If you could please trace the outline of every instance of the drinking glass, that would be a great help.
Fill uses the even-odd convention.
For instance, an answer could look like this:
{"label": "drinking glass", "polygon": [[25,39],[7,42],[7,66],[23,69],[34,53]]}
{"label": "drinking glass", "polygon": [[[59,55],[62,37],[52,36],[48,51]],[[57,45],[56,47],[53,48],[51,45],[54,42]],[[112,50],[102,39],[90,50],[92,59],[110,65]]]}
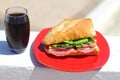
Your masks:
{"label": "drinking glass", "polygon": [[19,6],[15,6],[8,8],[5,13],[5,17],[4,21],[5,29],[6,37],[8,44],[12,51],[17,52],[15,53],[20,53],[24,52],[28,44],[30,31],[30,25],[28,16],[28,12],[27,9]]}

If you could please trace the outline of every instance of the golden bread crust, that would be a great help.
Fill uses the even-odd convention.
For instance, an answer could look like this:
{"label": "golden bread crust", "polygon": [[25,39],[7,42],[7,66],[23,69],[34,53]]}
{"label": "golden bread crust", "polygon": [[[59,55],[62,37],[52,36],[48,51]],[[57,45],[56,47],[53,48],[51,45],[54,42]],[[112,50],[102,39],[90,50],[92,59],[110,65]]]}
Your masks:
{"label": "golden bread crust", "polygon": [[62,22],[51,29],[52,30],[48,32],[48,33],[44,38],[42,42],[44,44],[48,45],[61,42],[69,40],[74,40],[87,37],[91,37],[95,35],[96,35],[96,33],[94,27],[92,23],[92,20],[90,18],[86,18],[84,19],[76,20],[70,19],[66,19],[62,21]]}

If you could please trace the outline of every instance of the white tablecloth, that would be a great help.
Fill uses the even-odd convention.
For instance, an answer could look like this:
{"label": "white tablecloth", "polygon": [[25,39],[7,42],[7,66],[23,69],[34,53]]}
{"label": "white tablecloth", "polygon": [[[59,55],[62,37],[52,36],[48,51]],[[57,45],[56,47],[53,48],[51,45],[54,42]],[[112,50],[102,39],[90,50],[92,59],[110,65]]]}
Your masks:
{"label": "white tablecloth", "polygon": [[25,52],[20,54],[16,54],[10,51],[6,41],[5,34],[3,30],[0,30],[0,64],[0,76],[2,80],[8,80],[6,79],[13,80],[27,80],[25,79],[34,80],[38,79],[45,80],[118,80],[120,77],[120,61],[119,63],[120,57],[120,53],[119,48],[120,42],[120,36],[105,36],[105,37],[109,44],[110,48],[110,55],[109,59],[105,65],[100,69],[90,71],[82,72],[73,72],[75,73],[70,72],[66,72],[52,69],[44,66],[39,63],[38,63],[33,54],[32,45],[34,40],[38,34],[40,32],[35,32],[31,31],[30,34],[30,38],[28,46]]}

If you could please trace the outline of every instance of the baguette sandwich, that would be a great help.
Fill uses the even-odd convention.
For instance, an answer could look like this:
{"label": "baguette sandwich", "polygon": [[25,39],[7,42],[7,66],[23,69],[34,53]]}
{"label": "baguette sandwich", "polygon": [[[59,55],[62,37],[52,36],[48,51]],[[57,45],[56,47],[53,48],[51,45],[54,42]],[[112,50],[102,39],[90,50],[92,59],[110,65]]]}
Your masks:
{"label": "baguette sandwich", "polygon": [[71,56],[88,55],[98,55],[99,51],[99,49],[96,43],[98,41],[94,38],[93,38],[96,34],[95,29],[92,23],[92,20],[89,18],[85,18],[83,19],[76,20],[70,19],[65,19],[60,23],[51,29],[44,38],[42,42],[44,44],[44,48],[47,54],[51,54],[55,56]]}

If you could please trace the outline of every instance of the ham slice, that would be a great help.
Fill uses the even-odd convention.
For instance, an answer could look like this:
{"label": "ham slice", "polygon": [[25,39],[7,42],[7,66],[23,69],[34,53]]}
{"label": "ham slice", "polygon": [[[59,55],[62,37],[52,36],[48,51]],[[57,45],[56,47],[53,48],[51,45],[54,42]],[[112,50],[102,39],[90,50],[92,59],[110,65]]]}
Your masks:
{"label": "ham slice", "polygon": [[47,52],[56,56],[64,56],[68,55],[74,51],[74,49],[72,48],[70,49],[49,49]]}
{"label": "ham slice", "polygon": [[84,48],[78,48],[77,51],[78,51],[85,54],[93,52],[95,48],[93,47],[94,48],[88,47]]}
{"label": "ham slice", "polygon": [[[48,54],[52,54],[52,55],[60,57],[61,56],[75,55],[88,55],[93,53],[94,54],[93,52],[97,52],[96,49],[96,44],[97,43],[93,42],[90,44],[83,44],[82,47],[77,47],[65,48],[61,47],[55,48],[50,47],[52,46],[46,46],[45,44],[45,50]],[[96,55],[96,54],[95,53],[95,55]]]}
{"label": "ham slice", "polygon": [[66,49],[49,49],[48,48],[47,53],[51,54],[55,56],[59,56],[57,57],[62,56],[66,56],[71,54],[72,53],[80,53],[82,55],[86,55],[93,52],[95,49],[95,47],[91,48],[92,47],[89,47],[85,48],[80,48],[76,49],[72,48]]}

